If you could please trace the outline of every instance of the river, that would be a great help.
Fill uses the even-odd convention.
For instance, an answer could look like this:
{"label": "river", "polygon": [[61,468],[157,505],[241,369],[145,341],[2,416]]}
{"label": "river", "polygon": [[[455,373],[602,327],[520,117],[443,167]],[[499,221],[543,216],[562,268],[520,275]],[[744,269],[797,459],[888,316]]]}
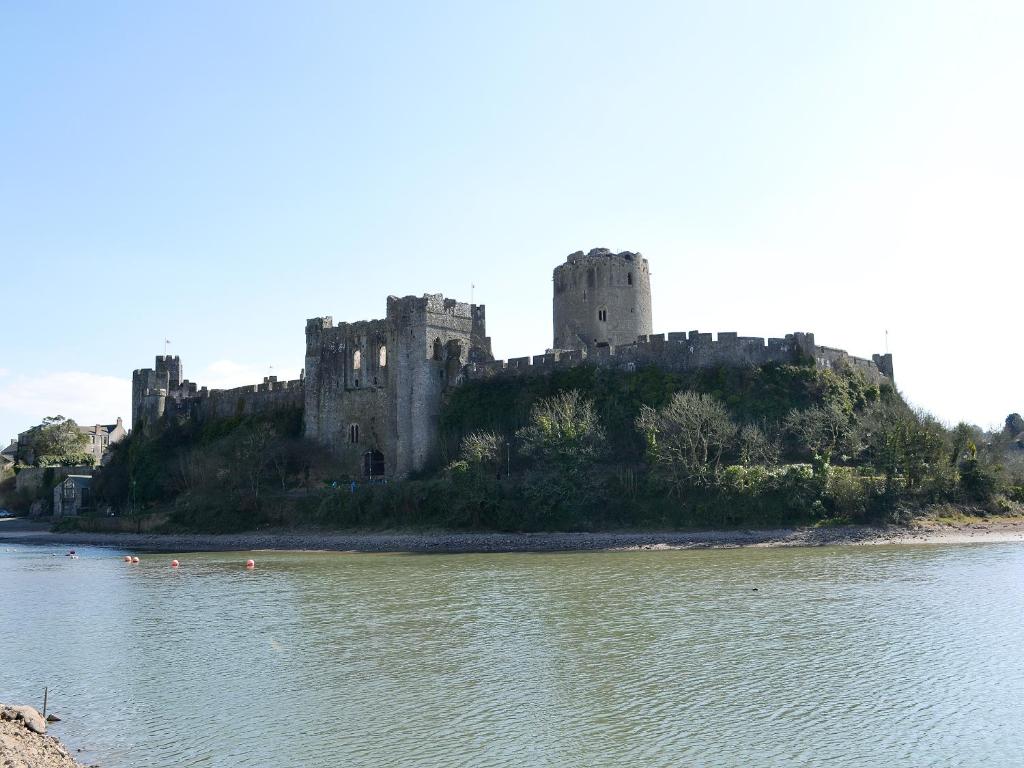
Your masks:
{"label": "river", "polygon": [[126,565],[114,549],[80,549],[76,560],[50,547],[0,545],[0,701],[41,705],[42,687],[49,686],[51,709],[65,718],[52,731],[102,768],[209,766],[550,766],[591,768],[602,766],[1020,766],[1024,760],[1024,548],[1019,544],[860,546],[822,548],[474,555],[397,555],[318,553],[255,553],[256,569],[244,569],[245,553],[143,555],[139,565]]}

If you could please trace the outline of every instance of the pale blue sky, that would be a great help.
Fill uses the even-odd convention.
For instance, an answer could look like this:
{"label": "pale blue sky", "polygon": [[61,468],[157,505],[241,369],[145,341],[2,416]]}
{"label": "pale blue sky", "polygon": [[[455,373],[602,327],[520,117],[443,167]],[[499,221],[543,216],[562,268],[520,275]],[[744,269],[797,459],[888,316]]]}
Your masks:
{"label": "pale blue sky", "polygon": [[129,416],[131,369],[150,365],[168,337],[189,378],[213,386],[252,383],[268,371],[293,378],[302,364],[304,319],[330,313],[336,321],[382,317],[386,296],[435,292],[485,303],[497,356],[538,354],[551,344],[550,272],[569,252],[598,246],[642,251],[652,265],[655,330],[733,331],[766,337],[810,329],[820,342],[864,356],[884,350],[887,328],[899,386],[910,400],[950,422],[963,418],[989,425],[1024,407],[1019,337],[1024,207],[1024,3],[856,2],[481,3],[0,2],[0,311],[0,440],[57,411],[88,423]]}

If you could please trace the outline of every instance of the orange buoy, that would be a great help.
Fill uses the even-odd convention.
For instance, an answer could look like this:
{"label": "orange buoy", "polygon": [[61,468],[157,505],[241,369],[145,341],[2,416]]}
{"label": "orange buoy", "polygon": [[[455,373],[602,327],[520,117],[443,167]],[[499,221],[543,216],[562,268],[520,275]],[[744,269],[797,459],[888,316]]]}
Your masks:
{"label": "orange buoy", "polygon": [[251,569],[255,567],[255,563],[253,559],[249,559],[246,563],[246,568]]}
{"label": "orange buoy", "polygon": [[123,558],[124,562],[131,563],[132,561],[132,557],[126,554]]}
{"label": "orange buoy", "polygon": [[139,557],[135,556],[134,555],[131,559],[132,563],[135,564],[139,563],[140,562]]}
{"label": "orange buoy", "polygon": [[171,568],[175,568],[179,567],[179,560],[175,559],[171,561]]}

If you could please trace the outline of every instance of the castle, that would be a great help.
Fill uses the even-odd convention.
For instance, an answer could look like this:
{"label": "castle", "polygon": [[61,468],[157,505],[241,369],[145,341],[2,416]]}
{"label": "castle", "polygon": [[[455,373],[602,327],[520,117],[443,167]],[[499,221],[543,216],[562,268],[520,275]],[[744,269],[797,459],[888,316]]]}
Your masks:
{"label": "castle", "polygon": [[553,346],[545,354],[503,361],[493,359],[490,339],[486,334],[485,307],[444,298],[441,294],[388,298],[385,319],[335,323],[329,315],[306,322],[305,368],[297,381],[281,381],[269,376],[260,384],[225,390],[211,390],[184,379],[179,356],[157,356],[154,368],[133,371],[132,413],[135,430],[169,417],[201,420],[293,409],[302,410],[305,436],[330,449],[350,477],[401,478],[427,465],[438,443],[438,418],[445,393],[464,382],[499,376],[543,375],[555,369],[585,364],[630,371],[649,365],[676,372],[711,366],[739,366],[812,359],[821,368],[853,367],[875,381],[893,380],[892,355],[874,355],[871,361],[851,356],[842,350],[816,345],[812,333],[792,333],[783,338],[740,337],[735,333],[677,333],[653,334],[650,274],[647,260],[637,253],[595,249],[571,254],[553,273]]}

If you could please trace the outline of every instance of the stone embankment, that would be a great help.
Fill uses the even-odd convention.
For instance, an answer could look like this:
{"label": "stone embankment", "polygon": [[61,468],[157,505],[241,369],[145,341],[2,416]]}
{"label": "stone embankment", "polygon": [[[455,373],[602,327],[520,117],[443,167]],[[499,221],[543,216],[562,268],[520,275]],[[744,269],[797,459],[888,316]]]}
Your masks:
{"label": "stone embankment", "polygon": [[47,722],[39,712],[31,707],[0,704],[0,767],[5,768],[81,768],[80,764],[74,759],[68,749],[55,737],[46,735]]}

